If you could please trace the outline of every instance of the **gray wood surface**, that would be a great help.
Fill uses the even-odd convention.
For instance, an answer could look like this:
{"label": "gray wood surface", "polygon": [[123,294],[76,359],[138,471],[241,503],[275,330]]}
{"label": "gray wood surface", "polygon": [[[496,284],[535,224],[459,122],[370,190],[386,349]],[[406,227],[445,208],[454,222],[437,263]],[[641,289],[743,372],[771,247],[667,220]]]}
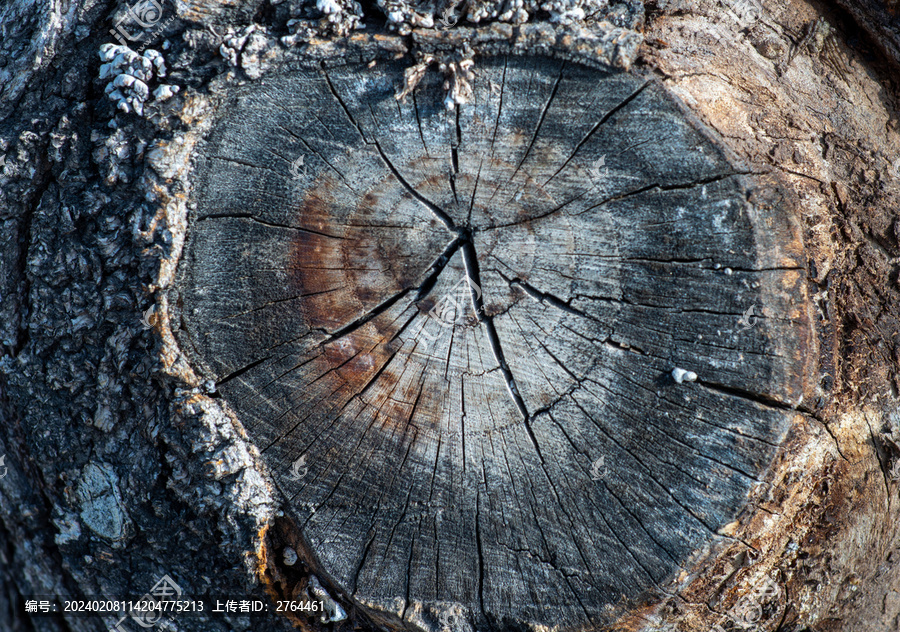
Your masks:
{"label": "gray wood surface", "polygon": [[[491,58],[479,66],[474,103],[449,112],[442,107],[441,76],[431,72],[405,104],[393,98],[403,65],[390,62],[364,72],[356,65],[287,74],[245,92],[212,135],[199,166],[202,182],[183,274],[184,326],[194,350],[277,474],[311,546],[335,581],[362,603],[402,618],[412,603],[459,602],[471,624],[500,626],[503,621],[574,626],[603,619],[603,605],[655,591],[741,509],[743,499],[789,429],[788,407],[801,399],[806,331],[799,264],[777,248],[761,251],[754,229],[762,219],[746,201],[740,173],[652,82],[550,59]],[[455,297],[461,309],[450,327],[434,315]],[[790,236],[774,210],[766,220],[777,238]],[[674,368],[697,372],[697,382],[675,382]],[[751,305],[760,319],[742,330],[739,320]]]}
{"label": "gray wood surface", "polygon": [[[544,58],[495,57],[479,62],[472,103],[446,111],[439,73],[429,72],[405,103],[394,99],[404,64],[352,65],[273,76],[244,90],[211,135],[196,168],[201,179],[181,276],[184,338],[273,469],[307,540],[334,581],[363,605],[401,618],[448,603],[460,606],[459,628],[531,624],[574,626],[604,621],[604,605],[660,593],[693,552],[722,537],[715,532],[738,513],[750,488],[769,464],[806,389],[808,338],[802,265],[790,247],[791,231],[777,208],[759,209],[747,202],[749,179],[654,81]],[[696,381],[672,379],[675,368],[696,373]],[[449,327],[434,314],[452,315]]]}

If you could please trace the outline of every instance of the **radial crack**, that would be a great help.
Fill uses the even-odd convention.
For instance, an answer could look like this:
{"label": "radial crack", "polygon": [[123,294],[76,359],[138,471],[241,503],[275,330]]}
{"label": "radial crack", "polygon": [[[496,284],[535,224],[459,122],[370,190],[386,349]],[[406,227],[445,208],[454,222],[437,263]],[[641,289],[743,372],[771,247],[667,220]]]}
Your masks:
{"label": "radial crack", "polygon": [[267,356],[259,360],[253,362],[231,373],[217,381],[215,384],[217,388],[225,384],[234,379],[235,379],[271,358],[271,356]]}
{"label": "radial crack", "polygon": [[649,81],[641,85],[641,86],[625,99],[610,110],[599,120],[576,146],[569,157],[560,167],[557,171],[552,174],[541,186],[545,186],[564,169],[571,161],[585,143],[614,115],[628,105],[642,93],[650,84]]}
{"label": "radial crack", "polygon": [[514,179],[527,159],[537,139],[551,105],[557,93],[560,84],[562,80],[564,71],[567,63],[563,62],[560,66],[558,75],[551,91],[551,93],[543,107],[537,124],[528,146],[523,156],[504,185],[496,189],[488,201],[488,205],[492,202],[497,193]]}
{"label": "radial crack", "polygon": [[450,231],[457,232],[458,230],[450,216],[435,204],[422,195],[400,174],[399,170],[395,167],[381,147],[376,141],[374,145],[385,163],[394,176],[407,191],[418,201],[431,211],[445,226]]}
{"label": "radial crack", "polygon": [[530,420],[530,416],[512,373],[506,361],[493,320],[493,317],[485,314],[483,296],[480,290],[481,282],[476,252],[471,241],[465,241],[462,250],[464,263],[468,277],[474,282],[474,286],[470,284],[470,288],[473,306],[479,322],[483,323],[495,358],[506,381],[508,390],[517,408],[522,415],[526,423]]}

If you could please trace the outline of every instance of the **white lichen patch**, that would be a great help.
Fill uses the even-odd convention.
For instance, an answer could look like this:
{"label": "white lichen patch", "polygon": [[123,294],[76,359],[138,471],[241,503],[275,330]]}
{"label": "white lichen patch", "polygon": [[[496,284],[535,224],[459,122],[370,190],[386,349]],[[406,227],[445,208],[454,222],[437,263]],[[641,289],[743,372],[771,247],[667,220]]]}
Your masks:
{"label": "white lichen patch", "polygon": [[252,24],[239,30],[229,28],[223,42],[219,48],[220,55],[232,66],[236,67],[240,64],[238,57],[248,38],[257,28],[256,24]]}
{"label": "white lichen patch", "polygon": [[464,59],[458,62],[441,63],[438,68],[447,78],[444,83],[444,88],[447,94],[444,100],[444,105],[449,111],[459,105],[470,102],[473,97],[471,83],[474,79],[474,74],[471,69],[474,63],[472,59]]}
{"label": "white lichen patch", "polygon": [[80,508],[80,517],[83,523],[99,536],[111,540],[120,540],[125,537],[130,522],[119,492],[118,478],[112,466],[105,464],[88,463],[83,469],[76,493],[76,501]]}
{"label": "white lichen patch", "polygon": [[363,13],[360,5],[356,2],[342,2],[338,0],[317,0],[316,9],[322,16],[317,19],[290,19],[286,25],[291,34],[280,38],[280,42],[287,47],[308,42],[316,37],[328,38],[333,37],[347,37],[354,31],[366,28],[362,21]]}
{"label": "white lichen patch", "polygon": [[219,47],[219,53],[227,61],[230,66],[242,68],[253,79],[260,77],[268,60],[275,56],[276,41],[269,38],[265,29],[254,24],[239,29],[228,28],[222,43]]}
{"label": "white lichen patch", "polygon": [[153,93],[154,99],[158,101],[162,101],[167,99],[173,96],[179,91],[179,87],[171,85],[163,84],[154,90]]}
{"label": "white lichen patch", "polygon": [[620,28],[638,29],[643,17],[643,11],[639,3],[629,2],[612,2],[605,0],[436,0],[429,2],[410,2],[406,0],[378,0],[378,5],[388,19],[388,26],[402,35],[408,34],[414,28],[430,28],[432,24],[451,27],[462,21],[477,24],[492,21],[520,24],[535,20],[539,13],[546,13],[553,24],[584,26],[604,22]]}
{"label": "white lichen patch", "polygon": [[439,60],[435,55],[426,55],[416,64],[405,69],[403,84],[395,96],[398,101],[405,102],[407,96],[413,92],[425,75],[428,68],[432,63],[437,63],[439,71],[446,77],[443,86],[446,94],[444,105],[448,110],[452,110],[458,105],[469,103],[473,97],[471,83],[474,79],[474,73],[472,69],[474,63],[471,58],[465,57],[457,61]]}
{"label": "white lichen patch", "polygon": [[79,522],[76,515],[66,511],[63,515],[54,517],[53,522],[59,532],[55,536],[54,540],[57,545],[65,545],[78,540],[82,534]]}
{"label": "white lichen patch", "polygon": [[316,7],[324,16],[319,22],[319,32],[330,33],[343,37],[347,36],[353,30],[360,28],[363,15],[362,6],[354,0],[316,0]]}
{"label": "white lichen patch", "polygon": [[[141,116],[144,114],[144,106],[150,95],[149,85],[152,81],[166,76],[167,72],[163,55],[156,50],[148,49],[141,55],[126,46],[107,43],[100,47],[99,56],[105,63],[101,65],[98,77],[102,80],[110,79],[105,88],[106,95],[116,103],[117,108],[126,113],[133,112]],[[161,101],[170,97],[180,90],[179,86],[162,84],[153,92],[154,98]]]}

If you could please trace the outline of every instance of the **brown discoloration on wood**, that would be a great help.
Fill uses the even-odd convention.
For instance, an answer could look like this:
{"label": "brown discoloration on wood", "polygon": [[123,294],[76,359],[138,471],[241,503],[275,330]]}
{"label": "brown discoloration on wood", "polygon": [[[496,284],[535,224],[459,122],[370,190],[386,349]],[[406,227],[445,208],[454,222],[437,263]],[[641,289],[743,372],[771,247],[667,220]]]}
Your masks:
{"label": "brown discoloration on wood", "polygon": [[[329,213],[338,202],[335,192],[343,186],[330,175],[323,175],[310,190],[304,192],[297,211],[297,224],[310,230],[299,230],[293,240],[291,262],[288,268],[295,280],[299,293],[307,297],[301,306],[308,328],[332,333],[360,318],[396,294],[416,288],[428,265],[423,261],[419,267],[409,264],[406,253],[386,250],[379,240],[372,238],[372,232],[393,232],[396,239],[391,244],[403,246],[402,226],[381,228],[369,224],[370,218],[379,214],[382,197],[380,189],[392,183],[381,183],[365,191],[357,205],[346,218]],[[339,204],[347,203],[342,197]]]}
{"label": "brown discoloration on wood", "polygon": [[[321,619],[323,612],[316,599],[309,591],[310,576],[318,572],[314,554],[305,542],[297,525],[290,518],[279,517],[270,525],[263,526],[258,535],[259,548],[256,552],[258,580],[271,600],[270,611],[282,606],[281,615],[302,632],[315,632],[321,629]],[[360,614],[351,608],[349,619],[330,626],[337,632],[359,629]],[[285,602],[297,604],[317,602],[317,610],[283,608]],[[286,552],[289,548],[295,555],[297,561],[293,564],[286,563]]]}
{"label": "brown discoloration on wood", "polygon": [[[785,199],[796,212],[809,260],[809,319],[818,332],[803,342],[810,353],[822,359],[819,371],[803,378],[814,387],[804,400],[818,420],[798,425],[773,466],[769,479],[774,492],[748,504],[747,521],[738,523],[734,535],[756,547],[745,572],[777,571],[788,593],[762,630],[819,621],[816,630],[894,630],[897,608],[883,606],[893,600],[887,568],[897,539],[889,533],[897,518],[896,483],[888,480],[874,448],[893,414],[862,394],[881,392],[897,373],[896,361],[875,359],[879,348],[888,350],[899,303],[889,281],[892,272],[886,256],[867,257],[867,265],[857,265],[857,256],[888,243],[893,256],[897,241],[888,237],[898,194],[896,180],[889,175],[890,156],[898,145],[896,126],[889,121],[897,103],[886,82],[878,83],[878,70],[864,78],[852,70],[865,63],[838,30],[852,27],[803,3],[795,3],[788,16],[774,3],[767,3],[763,20],[739,34],[727,34],[716,61],[699,63],[696,35],[711,31],[703,18],[692,16],[688,28],[675,16],[661,17],[654,30],[668,45],[648,48],[647,60],[666,75],[668,85],[683,96],[705,121],[728,137],[734,149],[768,173],[770,199]],[[724,574],[723,564],[684,595],[689,603],[717,589]],[[819,20],[836,28],[819,43],[791,47],[818,28]],[[871,175],[857,180],[871,183],[852,193],[843,186],[851,172]],[[870,110],[860,104],[859,95],[881,93],[886,99]],[[852,314],[879,304],[879,317],[865,320]],[[784,50],[785,58],[755,57],[751,46],[765,52]],[[732,604],[743,591],[734,585],[724,599]],[[761,134],[750,141],[744,133],[748,126]],[[697,620],[709,625],[709,618],[699,609]],[[854,165],[839,164],[838,151]],[[876,300],[866,288],[879,288]],[[772,40],[783,40],[783,46],[770,46]]]}

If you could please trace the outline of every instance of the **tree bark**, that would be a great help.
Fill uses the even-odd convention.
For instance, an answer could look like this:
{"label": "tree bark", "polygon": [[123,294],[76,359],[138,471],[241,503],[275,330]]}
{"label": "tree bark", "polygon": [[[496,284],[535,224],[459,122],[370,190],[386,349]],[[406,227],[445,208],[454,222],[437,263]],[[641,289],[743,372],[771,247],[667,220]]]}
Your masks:
{"label": "tree bark", "polygon": [[[140,597],[165,576],[191,597],[265,598],[270,612],[255,617],[211,613],[175,616],[176,629],[643,630],[895,630],[899,619],[896,521],[900,465],[898,294],[900,171],[894,38],[872,4],[626,2],[608,5],[476,3],[307,6],[285,3],[55,6],[46,11],[19,1],[0,11],[5,62],[0,68],[0,198],[2,202],[0,428],[0,630],[106,630],[122,616],[27,615],[27,596]],[[275,612],[277,602],[318,604],[319,611]]]}

